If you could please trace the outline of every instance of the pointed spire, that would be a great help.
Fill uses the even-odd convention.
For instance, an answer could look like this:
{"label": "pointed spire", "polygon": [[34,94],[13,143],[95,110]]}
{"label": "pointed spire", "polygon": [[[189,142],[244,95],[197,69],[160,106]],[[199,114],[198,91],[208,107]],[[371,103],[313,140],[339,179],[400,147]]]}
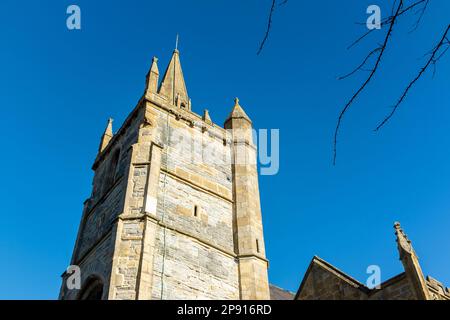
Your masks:
{"label": "pointed spire", "polygon": [[99,148],[99,152],[101,152],[106,148],[113,136],[113,129],[112,125],[113,123],[113,119],[109,117],[107,126],[105,130],[105,131],[102,136]]}
{"label": "pointed spire", "polygon": [[212,124],[212,121],[208,110],[206,109],[205,108],[204,113],[202,117],[203,121],[209,124]]}
{"label": "pointed spire", "polygon": [[395,222],[394,226],[397,239],[396,240],[398,245],[399,255],[405,270],[405,273],[410,280],[414,290],[416,294],[417,299],[422,300],[426,300],[430,299],[430,295],[428,289],[425,278],[422,271],[418,258],[414,250],[411,242],[408,238],[406,234],[403,230],[399,222]]}
{"label": "pointed spire", "polygon": [[175,49],[172,56],[171,60],[166,70],[158,92],[160,94],[166,97],[172,105],[175,105],[190,110],[190,100],[187,91],[182,70],[179,55],[178,49]]}
{"label": "pointed spire", "polygon": [[232,111],[228,117],[226,121],[227,122],[232,119],[237,119],[239,118],[244,119],[250,122],[251,124],[251,120],[250,119],[243,109],[239,103],[239,98],[236,97],[234,101],[235,101],[235,104]]}
{"label": "pointed spire", "polygon": [[158,59],[157,57],[153,57],[151,67],[147,75],[146,92],[146,94],[153,93],[157,93],[158,82],[159,78],[159,74],[158,65],[157,66]]}

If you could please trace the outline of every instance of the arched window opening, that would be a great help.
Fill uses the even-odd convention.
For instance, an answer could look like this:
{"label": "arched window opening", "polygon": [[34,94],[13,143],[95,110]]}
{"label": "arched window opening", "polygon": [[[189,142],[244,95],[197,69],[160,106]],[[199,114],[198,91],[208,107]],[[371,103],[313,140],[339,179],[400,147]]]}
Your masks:
{"label": "arched window opening", "polygon": [[103,292],[103,284],[101,280],[97,278],[94,278],[87,282],[85,286],[82,290],[79,296],[79,300],[102,300]]}

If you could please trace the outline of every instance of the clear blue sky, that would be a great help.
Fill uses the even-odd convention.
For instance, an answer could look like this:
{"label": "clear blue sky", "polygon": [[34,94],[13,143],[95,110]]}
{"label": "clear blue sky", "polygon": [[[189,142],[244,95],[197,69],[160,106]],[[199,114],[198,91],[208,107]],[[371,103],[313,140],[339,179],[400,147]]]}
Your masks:
{"label": "clear blue sky", "polygon": [[23,1],[3,0],[0,4],[0,110],[2,145],[0,194],[2,221],[0,225],[0,298],[53,299],[58,296],[61,274],[69,263],[81,214],[83,201],[89,196],[92,176],[91,167],[107,118],[113,116],[117,129],[141,95],[152,56],[159,56],[161,70],[165,68],[174,47],[175,35],[179,32],[182,65],[195,112],[208,108],[214,121],[221,124],[233,106],[233,97],[238,96],[257,128],[279,128],[281,137],[281,165],[279,175],[260,178],[266,244],[270,267],[270,282],[295,292],[313,255],[318,255],[360,280],[365,282],[367,265],[375,264],[381,267],[383,281],[401,272],[392,225],[397,220],[401,221],[420,257],[424,272],[450,285],[450,89],[450,54],[440,60],[434,80],[429,72],[416,86],[391,122],[377,135],[372,130],[423,63],[422,56],[435,45],[449,21],[450,1],[433,0],[418,30],[408,34],[415,20],[406,18],[397,26],[379,73],[347,115],[342,126],[337,166],[332,167],[332,136],[339,110],[363,79],[365,73],[345,81],[337,81],[336,77],[351,70],[387,31],[380,31],[353,50],[347,51],[346,46],[365,29],[353,22],[365,21],[367,5],[379,3],[386,14],[391,1],[290,1],[275,12],[272,32],[262,55],[255,55],[265,28],[270,0],[112,1],[74,1],[82,9],[82,31],[69,31],[65,24],[68,1]]}

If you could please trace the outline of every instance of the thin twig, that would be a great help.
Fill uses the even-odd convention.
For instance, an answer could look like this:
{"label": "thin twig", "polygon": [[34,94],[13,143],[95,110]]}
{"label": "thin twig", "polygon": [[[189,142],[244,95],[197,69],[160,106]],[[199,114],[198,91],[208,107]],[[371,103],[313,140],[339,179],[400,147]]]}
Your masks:
{"label": "thin twig", "polygon": [[[395,16],[390,16],[386,18],[381,21],[381,26],[383,26],[391,23],[393,18],[395,17],[396,18],[406,13],[415,7],[424,2],[429,0],[421,0],[419,1],[414,3],[402,10]],[[351,44],[346,49],[350,49],[357,44],[367,36],[377,29],[370,29],[365,33],[358,38]],[[362,25],[366,25],[366,23],[357,23]]]}
{"label": "thin twig", "polygon": [[333,165],[337,164],[336,163],[337,149],[337,139],[341,123],[344,116],[348,109],[359,95],[364,89],[371,80],[377,70],[389,40],[392,34],[394,25],[398,16],[403,5],[403,0],[400,0],[398,7],[395,14],[391,20],[390,26],[385,38],[379,54],[373,69],[370,74],[366,80],[361,86],[354,94],[341,111],[339,115],[334,135],[334,146]]}
{"label": "thin twig", "polygon": [[358,71],[358,70],[362,70],[364,71],[363,67],[372,55],[381,50],[381,47],[378,47],[370,52],[363,61],[360,65],[351,72],[345,75],[338,78],[338,80],[342,80],[352,75]]}
{"label": "thin twig", "polygon": [[[446,38],[448,33],[450,29],[450,25],[448,25],[441,40],[439,42],[434,49],[429,59],[425,65],[421,68],[417,76],[410,82],[397,102],[393,107],[393,108],[389,115],[385,117],[383,121],[378,125],[374,131],[378,131],[382,127],[391,119],[400,105],[406,97],[409,91],[418,80],[419,80],[430,65],[435,65],[439,58],[443,57],[443,54],[439,55],[438,59],[434,59],[436,55],[445,43]],[[447,47],[443,53],[444,53],[449,49]]]}
{"label": "thin twig", "polygon": [[266,32],[265,31],[265,35],[261,43],[258,52],[257,50],[257,54],[258,56],[261,52],[268,38],[270,31],[272,23],[272,20],[273,14],[275,10],[276,0],[272,0],[272,3],[269,15]]}
{"label": "thin twig", "polygon": [[420,12],[419,18],[417,19],[415,24],[411,31],[408,32],[411,33],[417,30],[417,29],[421,22],[427,8],[430,0],[426,0],[426,1],[423,7],[416,12],[416,14]]}

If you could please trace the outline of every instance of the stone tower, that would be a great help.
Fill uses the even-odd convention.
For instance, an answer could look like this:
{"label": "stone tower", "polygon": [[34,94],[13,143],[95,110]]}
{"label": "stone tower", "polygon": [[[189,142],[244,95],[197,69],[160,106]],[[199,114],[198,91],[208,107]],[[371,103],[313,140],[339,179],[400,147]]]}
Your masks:
{"label": "stone tower", "polygon": [[119,130],[113,135],[112,120],[109,121],[101,140],[98,154],[93,165],[94,174],[92,195],[85,202],[71,264],[81,269],[81,289],[68,289],[66,284],[70,274],[64,273],[59,299],[270,299],[261,214],[255,148],[252,137],[252,123],[237,100],[224,128],[213,123],[207,110],[200,116],[193,112],[182,72],[178,50],[175,51],[160,83],[156,57],[152,62],[147,78],[145,92]]}

